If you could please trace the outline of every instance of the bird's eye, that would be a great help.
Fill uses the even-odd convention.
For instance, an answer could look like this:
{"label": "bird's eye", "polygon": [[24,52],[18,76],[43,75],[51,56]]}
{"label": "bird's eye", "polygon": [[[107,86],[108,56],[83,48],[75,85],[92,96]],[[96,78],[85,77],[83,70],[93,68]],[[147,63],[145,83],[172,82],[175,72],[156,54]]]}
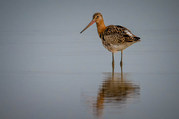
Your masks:
{"label": "bird's eye", "polygon": [[95,17],[98,18],[99,18],[99,16]]}

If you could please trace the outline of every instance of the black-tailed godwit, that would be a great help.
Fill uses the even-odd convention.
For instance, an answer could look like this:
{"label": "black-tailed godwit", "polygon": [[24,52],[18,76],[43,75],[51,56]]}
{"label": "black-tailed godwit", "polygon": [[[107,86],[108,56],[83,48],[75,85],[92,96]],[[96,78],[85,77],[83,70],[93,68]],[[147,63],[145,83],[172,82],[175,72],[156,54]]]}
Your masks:
{"label": "black-tailed godwit", "polygon": [[131,33],[131,31],[124,27],[119,25],[113,25],[105,26],[102,14],[100,13],[94,13],[92,21],[79,33],[81,33],[87,29],[90,26],[94,23],[96,22],[96,23],[98,34],[102,41],[103,46],[112,53],[112,65],[114,68],[114,53],[120,51],[121,51],[121,59],[120,64],[122,67],[122,60],[123,50],[130,46],[131,45],[139,41],[140,41],[140,37],[138,37]]}

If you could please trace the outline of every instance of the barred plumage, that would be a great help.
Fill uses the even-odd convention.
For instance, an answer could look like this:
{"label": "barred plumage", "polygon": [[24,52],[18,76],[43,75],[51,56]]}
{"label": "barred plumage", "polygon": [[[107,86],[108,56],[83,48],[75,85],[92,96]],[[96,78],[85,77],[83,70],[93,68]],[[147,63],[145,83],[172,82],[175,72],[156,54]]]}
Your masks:
{"label": "barred plumage", "polygon": [[131,31],[126,28],[122,26],[116,25],[109,25],[111,26],[107,26],[105,30],[100,34],[100,37],[105,48],[109,50],[111,52],[115,52],[123,50],[128,47],[134,43],[138,42],[140,38],[132,34]]}

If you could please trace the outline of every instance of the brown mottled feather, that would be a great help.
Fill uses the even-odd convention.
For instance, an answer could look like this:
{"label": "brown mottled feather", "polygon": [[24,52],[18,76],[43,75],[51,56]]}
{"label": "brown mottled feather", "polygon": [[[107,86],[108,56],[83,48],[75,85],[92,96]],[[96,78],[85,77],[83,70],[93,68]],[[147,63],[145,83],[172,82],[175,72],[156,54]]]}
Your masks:
{"label": "brown mottled feather", "polygon": [[106,48],[110,51],[112,52],[116,52],[124,49],[136,42],[139,41],[140,38],[131,33],[131,31],[126,28],[122,26],[116,25],[109,25],[111,26],[107,26],[105,30],[100,34],[100,38],[102,39],[102,42],[105,48]]}

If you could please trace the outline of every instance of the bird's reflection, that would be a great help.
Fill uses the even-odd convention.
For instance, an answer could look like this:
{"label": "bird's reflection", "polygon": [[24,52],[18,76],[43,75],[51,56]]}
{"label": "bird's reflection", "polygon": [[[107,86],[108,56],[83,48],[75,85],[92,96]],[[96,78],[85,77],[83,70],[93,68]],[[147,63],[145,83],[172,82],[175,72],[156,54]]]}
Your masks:
{"label": "bird's reflection", "polygon": [[114,73],[114,66],[112,72],[113,73],[105,73],[105,78],[102,84],[99,88],[99,89],[96,100],[93,106],[94,108],[95,115],[98,117],[101,117],[103,113],[104,108],[107,106],[115,106],[119,107],[123,104],[125,104],[127,103],[127,99],[137,97],[135,96],[139,95],[139,91],[140,89],[138,85],[136,85],[132,82],[127,80],[127,74],[125,73],[124,77],[123,74],[122,65],[121,67],[121,73]]}

